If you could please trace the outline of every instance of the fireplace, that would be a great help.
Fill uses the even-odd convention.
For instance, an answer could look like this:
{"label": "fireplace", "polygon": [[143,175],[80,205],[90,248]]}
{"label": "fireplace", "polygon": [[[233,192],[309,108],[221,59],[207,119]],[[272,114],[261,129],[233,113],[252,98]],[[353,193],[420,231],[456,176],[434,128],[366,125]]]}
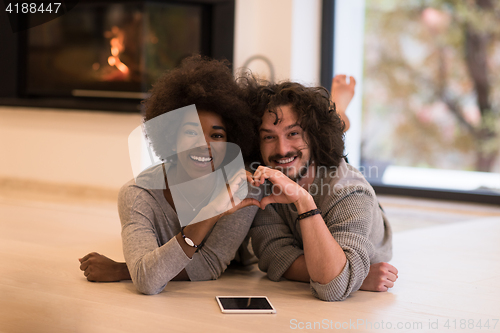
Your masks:
{"label": "fireplace", "polygon": [[[17,53],[17,69],[4,60],[0,65],[12,80],[4,80],[1,85],[11,85],[0,93],[0,104],[112,110],[131,111],[138,109],[139,101],[145,98],[150,87],[163,72],[178,65],[183,58],[192,54],[201,54],[220,59],[225,58],[232,62],[234,30],[234,1],[198,0],[166,1],[80,1],[71,11],[56,19],[16,34],[9,32],[13,37],[10,43],[15,44],[10,53]],[[0,55],[0,60],[10,55],[4,51]]]}

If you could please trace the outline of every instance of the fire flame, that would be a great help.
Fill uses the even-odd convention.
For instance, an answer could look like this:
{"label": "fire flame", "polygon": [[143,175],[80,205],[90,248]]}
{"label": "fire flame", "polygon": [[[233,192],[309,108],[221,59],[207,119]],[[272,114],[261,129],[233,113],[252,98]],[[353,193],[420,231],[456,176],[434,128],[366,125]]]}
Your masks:
{"label": "fire flame", "polygon": [[129,69],[120,59],[120,54],[125,50],[124,43],[124,38],[125,36],[123,30],[119,29],[117,26],[113,26],[111,30],[105,33],[107,38],[114,37],[110,39],[111,52],[112,56],[108,57],[108,64],[113,67],[114,66],[122,73],[125,75],[128,75]]}

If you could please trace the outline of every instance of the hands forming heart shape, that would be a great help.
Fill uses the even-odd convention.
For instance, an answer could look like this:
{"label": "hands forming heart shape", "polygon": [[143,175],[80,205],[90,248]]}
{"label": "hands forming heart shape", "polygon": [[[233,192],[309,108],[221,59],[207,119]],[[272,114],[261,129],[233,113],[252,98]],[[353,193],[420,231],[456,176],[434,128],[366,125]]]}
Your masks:
{"label": "hands forming heart shape", "polygon": [[[263,210],[269,203],[280,203],[285,204],[292,203],[296,204],[300,199],[310,196],[307,191],[280,171],[266,167],[260,166],[253,175],[249,171],[242,170],[234,175],[228,182],[227,188],[229,193],[230,200],[227,199],[227,195],[221,195],[212,201],[212,206],[220,215],[229,215],[242,208],[252,205],[257,206]],[[267,180],[272,183],[272,193],[259,201],[253,198],[242,198],[238,195],[247,181],[251,186],[258,187]]]}

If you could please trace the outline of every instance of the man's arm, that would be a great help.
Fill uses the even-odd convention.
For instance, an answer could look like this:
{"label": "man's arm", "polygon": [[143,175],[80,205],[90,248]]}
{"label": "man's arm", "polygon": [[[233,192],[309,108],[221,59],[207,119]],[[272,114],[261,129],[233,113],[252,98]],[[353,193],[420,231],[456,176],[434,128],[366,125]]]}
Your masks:
{"label": "man's arm", "polygon": [[[304,250],[304,254],[306,266],[311,279],[321,284],[327,284],[341,273],[346,263],[346,257],[343,250],[331,234],[322,216],[319,214],[300,220],[300,225]],[[315,209],[317,209],[316,205],[311,195],[306,192],[295,203],[296,208],[299,215]]]}
{"label": "man's arm", "polygon": [[[352,292],[359,289],[369,271],[370,257],[374,250],[373,244],[369,241],[368,236],[371,229],[372,214],[376,208],[376,201],[370,191],[366,188],[357,188],[353,186],[347,186],[337,191],[329,203],[322,209],[326,209],[322,215],[314,215],[300,221],[304,251],[304,264],[301,264],[302,259],[289,265],[285,277],[301,281],[305,279],[305,268],[311,278],[311,286],[315,295],[321,299],[331,301],[344,299]],[[266,197],[261,201],[261,209],[270,203],[294,203],[299,214],[317,208],[309,193],[278,171],[266,168],[259,168],[254,176],[257,182],[267,179],[280,188],[279,194]]]}
{"label": "man's arm", "polygon": [[259,210],[256,215],[250,231],[250,236],[252,240],[252,246],[255,254],[259,259],[259,269],[267,273],[270,280],[279,281],[283,275],[296,260],[299,257],[303,255],[303,250],[301,249],[290,228],[276,211],[272,205],[268,205],[264,210]]}
{"label": "man's arm", "polygon": [[302,255],[297,258],[283,275],[283,277],[289,280],[304,282],[308,282],[310,281],[310,277],[307,268],[304,255]]}
{"label": "man's arm", "polygon": [[[346,263],[346,257],[343,250],[332,236],[325,223],[321,215],[318,214],[304,219],[300,221],[304,254],[307,270],[312,280],[324,284],[329,282],[341,273]],[[293,203],[295,206],[299,215],[317,208],[312,196],[303,188],[283,174],[282,172],[264,167],[259,167],[254,175],[254,183],[261,184],[267,179],[279,190],[269,196],[265,197],[261,200],[261,208],[264,209],[270,203]],[[272,244],[276,247],[276,243]]]}

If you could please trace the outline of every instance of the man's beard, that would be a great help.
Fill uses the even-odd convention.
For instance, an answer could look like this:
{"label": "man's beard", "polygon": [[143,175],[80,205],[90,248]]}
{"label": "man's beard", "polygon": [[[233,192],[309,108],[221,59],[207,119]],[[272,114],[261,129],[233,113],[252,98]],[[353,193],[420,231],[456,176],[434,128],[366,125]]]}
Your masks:
{"label": "man's beard", "polygon": [[310,160],[306,162],[305,165],[299,167],[299,169],[295,176],[295,177],[291,178],[293,177],[288,176],[290,179],[297,183],[308,174],[309,168],[311,166],[311,162]]}

